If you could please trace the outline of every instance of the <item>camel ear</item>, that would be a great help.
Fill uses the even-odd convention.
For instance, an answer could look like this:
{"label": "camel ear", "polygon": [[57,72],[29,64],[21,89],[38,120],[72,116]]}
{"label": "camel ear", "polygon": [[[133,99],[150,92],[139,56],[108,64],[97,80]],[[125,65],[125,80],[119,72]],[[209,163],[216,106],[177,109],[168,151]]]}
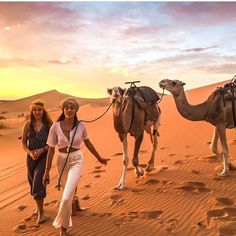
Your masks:
{"label": "camel ear", "polygon": [[112,93],[112,89],[108,88],[107,87],[107,92],[110,96]]}
{"label": "camel ear", "polygon": [[181,85],[184,86],[187,84],[185,83],[183,81]]}

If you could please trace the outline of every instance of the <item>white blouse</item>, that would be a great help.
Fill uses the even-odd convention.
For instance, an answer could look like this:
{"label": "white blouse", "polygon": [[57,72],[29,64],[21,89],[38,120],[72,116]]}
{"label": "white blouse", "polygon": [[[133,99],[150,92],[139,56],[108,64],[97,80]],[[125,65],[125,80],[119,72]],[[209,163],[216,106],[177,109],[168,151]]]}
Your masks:
{"label": "white blouse", "polygon": [[[73,128],[70,132],[69,137],[69,141],[63,132],[61,128],[60,121],[58,121],[53,124],[50,129],[47,141],[47,144],[52,147],[55,147],[57,144],[59,149],[68,147],[72,139],[76,127]],[[75,148],[80,149],[80,144],[81,144],[83,140],[88,139],[88,134],[85,126],[83,122],[80,122],[77,128],[75,136],[73,142],[72,147]]]}

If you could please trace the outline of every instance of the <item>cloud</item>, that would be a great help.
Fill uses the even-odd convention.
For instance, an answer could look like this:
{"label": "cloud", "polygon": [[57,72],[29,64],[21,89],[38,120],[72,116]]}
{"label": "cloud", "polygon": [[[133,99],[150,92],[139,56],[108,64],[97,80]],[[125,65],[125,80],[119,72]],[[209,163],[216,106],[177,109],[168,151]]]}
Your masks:
{"label": "cloud", "polygon": [[51,64],[62,65],[71,64],[71,61],[67,60],[48,60],[47,62]]}
{"label": "cloud", "polygon": [[182,2],[184,3],[176,2],[169,2],[162,5],[161,8],[164,13],[168,15],[170,19],[174,22],[176,22],[176,26],[180,25],[184,25],[193,27],[200,26],[204,26],[217,25],[221,23],[228,23],[231,21],[236,21],[236,2]]}
{"label": "cloud", "polygon": [[213,45],[215,46],[203,47],[195,48],[191,48],[183,50],[181,51],[188,52],[200,52],[215,48],[216,48],[220,47],[217,45]]}
{"label": "cloud", "polygon": [[218,65],[206,66],[196,67],[196,69],[205,71],[206,72],[212,73],[227,74],[235,74],[236,72],[236,63],[229,63],[227,64],[222,64]]}

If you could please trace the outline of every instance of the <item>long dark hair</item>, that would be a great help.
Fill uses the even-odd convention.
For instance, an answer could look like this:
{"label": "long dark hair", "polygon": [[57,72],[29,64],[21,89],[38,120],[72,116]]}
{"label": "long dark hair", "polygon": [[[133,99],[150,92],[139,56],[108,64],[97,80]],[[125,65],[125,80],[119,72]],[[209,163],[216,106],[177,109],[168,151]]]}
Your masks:
{"label": "long dark hair", "polygon": [[[42,120],[43,125],[45,126],[47,131],[49,131],[50,128],[53,122],[52,121],[48,113],[45,109],[43,109],[43,113]],[[33,127],[33,125],[35,122],[35,118],[33,114],[33,108],[30,112],[30,126]]]}
{"label": "long dark hair", "polygon": [[[64,111],[62,111],[62,112],[59,116],[56,121],[61,121],[65,119]],[[78,121],[78,118],[76,113],[75,113],[73,125],[72,129],[75,127]]]}

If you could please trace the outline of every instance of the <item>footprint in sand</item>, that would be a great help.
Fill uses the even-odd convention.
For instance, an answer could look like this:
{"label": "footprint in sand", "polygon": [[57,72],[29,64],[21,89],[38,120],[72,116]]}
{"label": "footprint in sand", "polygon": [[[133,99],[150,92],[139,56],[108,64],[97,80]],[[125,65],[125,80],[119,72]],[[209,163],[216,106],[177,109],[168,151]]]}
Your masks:
{"label": "footprint in sand", "polygon": [[183,157],[188,157],[186,158],[191,157],[194,155],[188,154],[190,155],[186,155]]}
{"label": "footprint in sand", "polygon": [[162,185],[169,185],[173,184],[173,182],[168,180],[162,180],[161,184],[162,182]]}
{"label": "footprint in sand", "polygon": [[186,160],[178,160],[174,162],[174,165],[183,164],[190,162]]}
{"label": "footprint in sand", "polygon": [[156,179],[150,179],[145,182],[145,184],[151,185],[155,185],[159,183],[160,183],[160,181]]}
{"label": "footprint in sand", "polygon": [[86,194],[86,195],[81,198],[81,199],[86,200],[88,200],[92,197],[88,194]]}
{"label": "footprint in sand", "polygon": [[91,172],[89,172],[93,174],[105,172],[105,170],[102,170],[98,169],[96,170],[95,170]]}
{"label": "footprint in sand", "polygon": [[225,224],[220,227],[219,231],[219,235],[222,236],[235,236],[236,234],[236,222],[232,222],[232,223]]}
{"label": "footprint in sand", "polygon": [[22,211],[28,206],[23,205],[19,206],[17,208],[18,211]]}
{"label": "footprint in sand", "polygon": [[196,175],[200,174],[200,171],[196,170],[190,170],[191,173]]}
{"label": "footprint in sand", "polygon": [[205,221],[201,221],[196,224],[201,228],[206,228],[207,227],[205,223]]}
{"label": "footprint in sand", "polygon": [[160,218],[163,213],[163,211],[159,210],[155,210],[153,211],[133,211],[122,213],[121,213],[119,218],[113,221],[113,224],[117,226],[121,226],[122,224],[126,224],[126,223],[134,221],[134,220],[139,218],[141,219],[145,219],[156,220],[160,219]]}
{"label": "footprint in sand", "polygon": [[174,156],[177,154],[174,153],[172,153],[167,156],[171,156],[169,157]]}
{"label": "footprint in sand", "polygon": [[214,163],[219,162],[219,159],[214,155],[210,155],[212,156],[207,156],[202,158],[204,161],[206,158],[209,163]]}
{"label": "footprint in sand", "polygon": [[234,204],[234,201],[232,199],[226,198],[216,198],[217,204],[218,206],[219,204],[228,205],[229,206]]}
{"label": "footprint in sand", "polygon": [[101,218],[108,217],[112,216],[112,213],[106,212],[104,213],[100,213],[96,215]]}
{"label": "footprint in sand", "polygon": [[230,207],[226,207],[224,208],[218,209],[207,211],[207,223],[210,227],[211,226],[212,222],[216,220],[221,221],[224,223],[227,221],[236,221],[236,208]]}
{"label": "footprint in sand", "polygon": [[176,189],[180,189],[183,190],[193,193],[203,193],[210,192],[211,190],[205,187],[205,184],[201,182],[184,182],[186,183],[182,183],[184,184]]}
{"label": "footprint in sand", "polygon": [[85,187],[83,188],[87,188],[86,189],[91,187],[91,184],[87,184],[83,186]]}
{"label": "footprint in sand", "polygon": [[[40,229],[40,224],[36,223],[30,224],[28,222],[28,226],[27,224],[20,224],[14,227],[13,231],[19,233],[24,233],[30,231],[37,231],[38,229],[39,227]],[[49,220],[49,218],[45,219],[48,220]]]}
{"label": "footprint in sand", "polygon": [[102,176],[99,174],[97,175],[95,175],[94,178],[100,178]]}
{"label": "footprint in sand", "polygon": [[131,192],[140,194],[146,191],[145,190],[144,188],[143,188],[135,188],[131,189]]}
{"label": "footprint in sand", "polygon": [[122,156],[124,154],[122,153],[116,153],[111,156]]}
{"label": "footprint in sand", "polygon": [[225,179],[225,177],[224,177],[217,176],[213,178],[213,180],[218,181],[224,181]]}
{"label": "footprint in sand", "polygon": [[43,204],[46,206],[54,205],[59,202],[58,201],[58,200],[52,200]]}
{"label": "footprint in sand", "polygon": [[160,219],[160,218],[163,213],[163,211],[159,210],[155,210],[157,211],[153,211],[141,212],[138,214],[142,217],[140,218],[153,219]]}
{"label": "footprint in sand", "polygon": [[122,198],[122,195],[113,195],[110,197],[112,201],[111,204],[110,208],[111,208],[118,205],[124,204],[126,201],[126,200]]}
{"label": "footprint in sand", "polygon": [[24,233],[28,231],[30,229],[28,229],[26,224],[22,224],[15,226],[13,230],[15,232],[20,233]]}
{"label": "footprint in sand", "polygon": [[171,232],[172,232],[177,228],[178,224],[178,223],[177,219],[171,219],[166,222],[167,223],[166,230],[166,231]]}
{"label": "footprint in sand", "polygon": [[96,166],[95,169],[101,169],[103,167],[101,166]]}

